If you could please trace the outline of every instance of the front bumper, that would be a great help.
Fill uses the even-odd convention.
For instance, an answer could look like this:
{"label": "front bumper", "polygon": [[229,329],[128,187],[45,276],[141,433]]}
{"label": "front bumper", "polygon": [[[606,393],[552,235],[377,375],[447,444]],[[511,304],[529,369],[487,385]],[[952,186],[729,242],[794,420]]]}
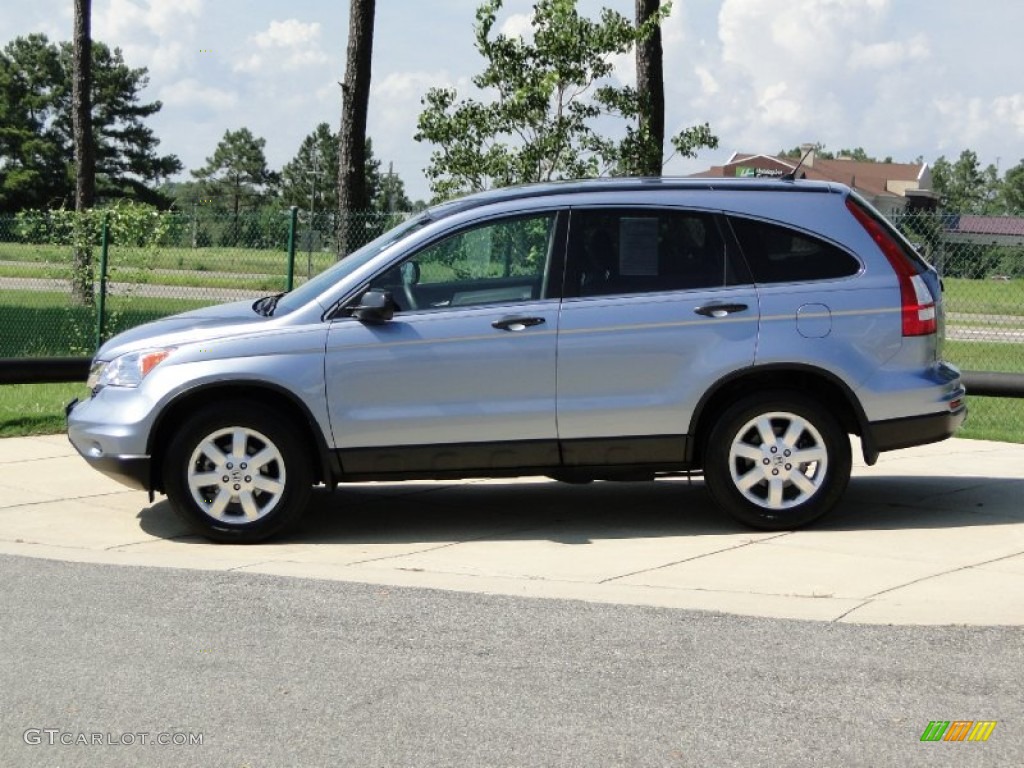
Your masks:
{"label": "front bumper", "polygon": [[[151,457],[147,455],[119,454],[106,453],[98,440],[91,440],[85,435],[69,428],[68,433],[69,441],[80,455],[96,470],[129,488],[148,491],[152,491],[151,472]],[[69,418],[73,410],[79,403],[77,398],[65,406],[66,418]]]}

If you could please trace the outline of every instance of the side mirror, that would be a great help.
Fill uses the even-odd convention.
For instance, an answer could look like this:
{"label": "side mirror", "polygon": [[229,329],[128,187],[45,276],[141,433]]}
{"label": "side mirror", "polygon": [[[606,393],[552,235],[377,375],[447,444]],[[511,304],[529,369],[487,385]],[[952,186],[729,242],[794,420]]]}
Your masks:
{"label": "side mirror", "polygon": [[380,324],[390,321],[393,317],[396,305],[390,292],[377,290],[368,290],[362,296],[358,305],[352,309],[352,316],[362,322],[370,324]]}

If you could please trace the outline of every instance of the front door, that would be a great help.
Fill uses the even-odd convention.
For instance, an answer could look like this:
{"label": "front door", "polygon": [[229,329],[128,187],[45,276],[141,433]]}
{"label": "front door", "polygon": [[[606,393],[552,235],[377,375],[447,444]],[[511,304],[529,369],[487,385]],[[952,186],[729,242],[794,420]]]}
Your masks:
{"label": "front door", "polygon": [[345,472],[351,475],[434,474],[464,470],[488,471],[507,467],[550,467],[559,463],[555,418],[555,357],[559,301],[546,280],[553,260],[559,261],[557,214],[547,213],[488,221],[435,241],[372,281],[371,288],[390,290],[399,308],[390,322],[369,325],[347,316],[333,321],[327,338],[326,385],[333,436]]}

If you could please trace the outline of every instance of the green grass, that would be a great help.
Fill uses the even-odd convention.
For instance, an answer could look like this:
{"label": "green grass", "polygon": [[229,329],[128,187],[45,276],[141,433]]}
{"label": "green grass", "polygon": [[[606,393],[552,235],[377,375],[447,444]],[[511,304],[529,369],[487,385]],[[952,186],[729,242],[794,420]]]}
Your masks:
{"label": "green grass", "polygon": [[1010,373],[1024,373],[1024,345],[1012,343],[957,341],[944,341],[942,357],[962,370],[1003,372]]}
{"label": "green grass", "polygon": [[76,397],[82,398],[89,393],[83,383],[76,384],[33,384],[0,386],[0,438],[41,434],[53,434],[63,432],[65,427],[64,405]]}
{"label": "green grass", "polygon": [[[153,251],[135,248],[111,247],[108,254],[108,262],[112,268],[175,270],[190,273],[217,272],[278,276],[283,280],[287,270],[287,253],[283,250],[226,247],[190,248],[175,248],[163,247]],[[72,262],[72,249],[67,246],[58,246],[0,242],[0,262],[45,265],[67,272]],[[313,274],[318,273],[335,262],[337,256],[332,252],[317,251],[311,254]],[[295,273],[305,275],[309,258],[306,252],[299,250],[295,256]],[[95,248],[93,254],[95,262],[99,263],[99,249]],[[2,265],[14,269],[13,264]]]}
{"label": "green grass", "polygon": [[[14,357],[78,355],[87,356],[94,352],[96,317],[94,308],[72,306],[67,295],[58,293],[21,291],[5,291],[0,298],[0,357]],[[168,315],[216,303],[208,301],[142,297],[115,297],[108,298],[108,309],[111,314],[107,335]]]}
{"label": "green grass", "polygon": [[1024,316],[1024,280],[1018,279],[1006,281],[976,280],[961,278],[945,278],[943,282],[945,307],[946,312],[959,313],[1010,315]]}
{"label": "green grass", "polygon": [[957,433],[957,437],[1017,443],[1024,443],[1024,399],[1008,398],[972,397],[968,392],[968,417],[965,423]]}

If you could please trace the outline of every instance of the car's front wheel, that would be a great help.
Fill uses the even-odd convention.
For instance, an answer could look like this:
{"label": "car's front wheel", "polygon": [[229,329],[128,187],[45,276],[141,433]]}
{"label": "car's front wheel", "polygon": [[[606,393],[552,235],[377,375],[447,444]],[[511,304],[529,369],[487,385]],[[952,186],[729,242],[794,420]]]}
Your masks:
{"label": "car's front wheel", "polygon": [[165,489],[174,509],[197,533],[215,541],[245,543],[256,542],[282,532],[295,523],[305,510],[312,484],[312,474],[307,450],[295,436],[296,431],[289,421],[276,411],[256,402],[240,401],[201,410],[186,422],[171,441],[163,468]]}
{"label": "car's front wheel", "polygon": [[705,478],[707,486],[717,504],[743,523],[764,530],[781,530],[799,527],[819,518],[837,503],[848,482],[852,463],[849,439],[831,414],[816,402],[801,395],[785,392],[771,392],[745,398],[724,412],[711,431],[705,451]]}

